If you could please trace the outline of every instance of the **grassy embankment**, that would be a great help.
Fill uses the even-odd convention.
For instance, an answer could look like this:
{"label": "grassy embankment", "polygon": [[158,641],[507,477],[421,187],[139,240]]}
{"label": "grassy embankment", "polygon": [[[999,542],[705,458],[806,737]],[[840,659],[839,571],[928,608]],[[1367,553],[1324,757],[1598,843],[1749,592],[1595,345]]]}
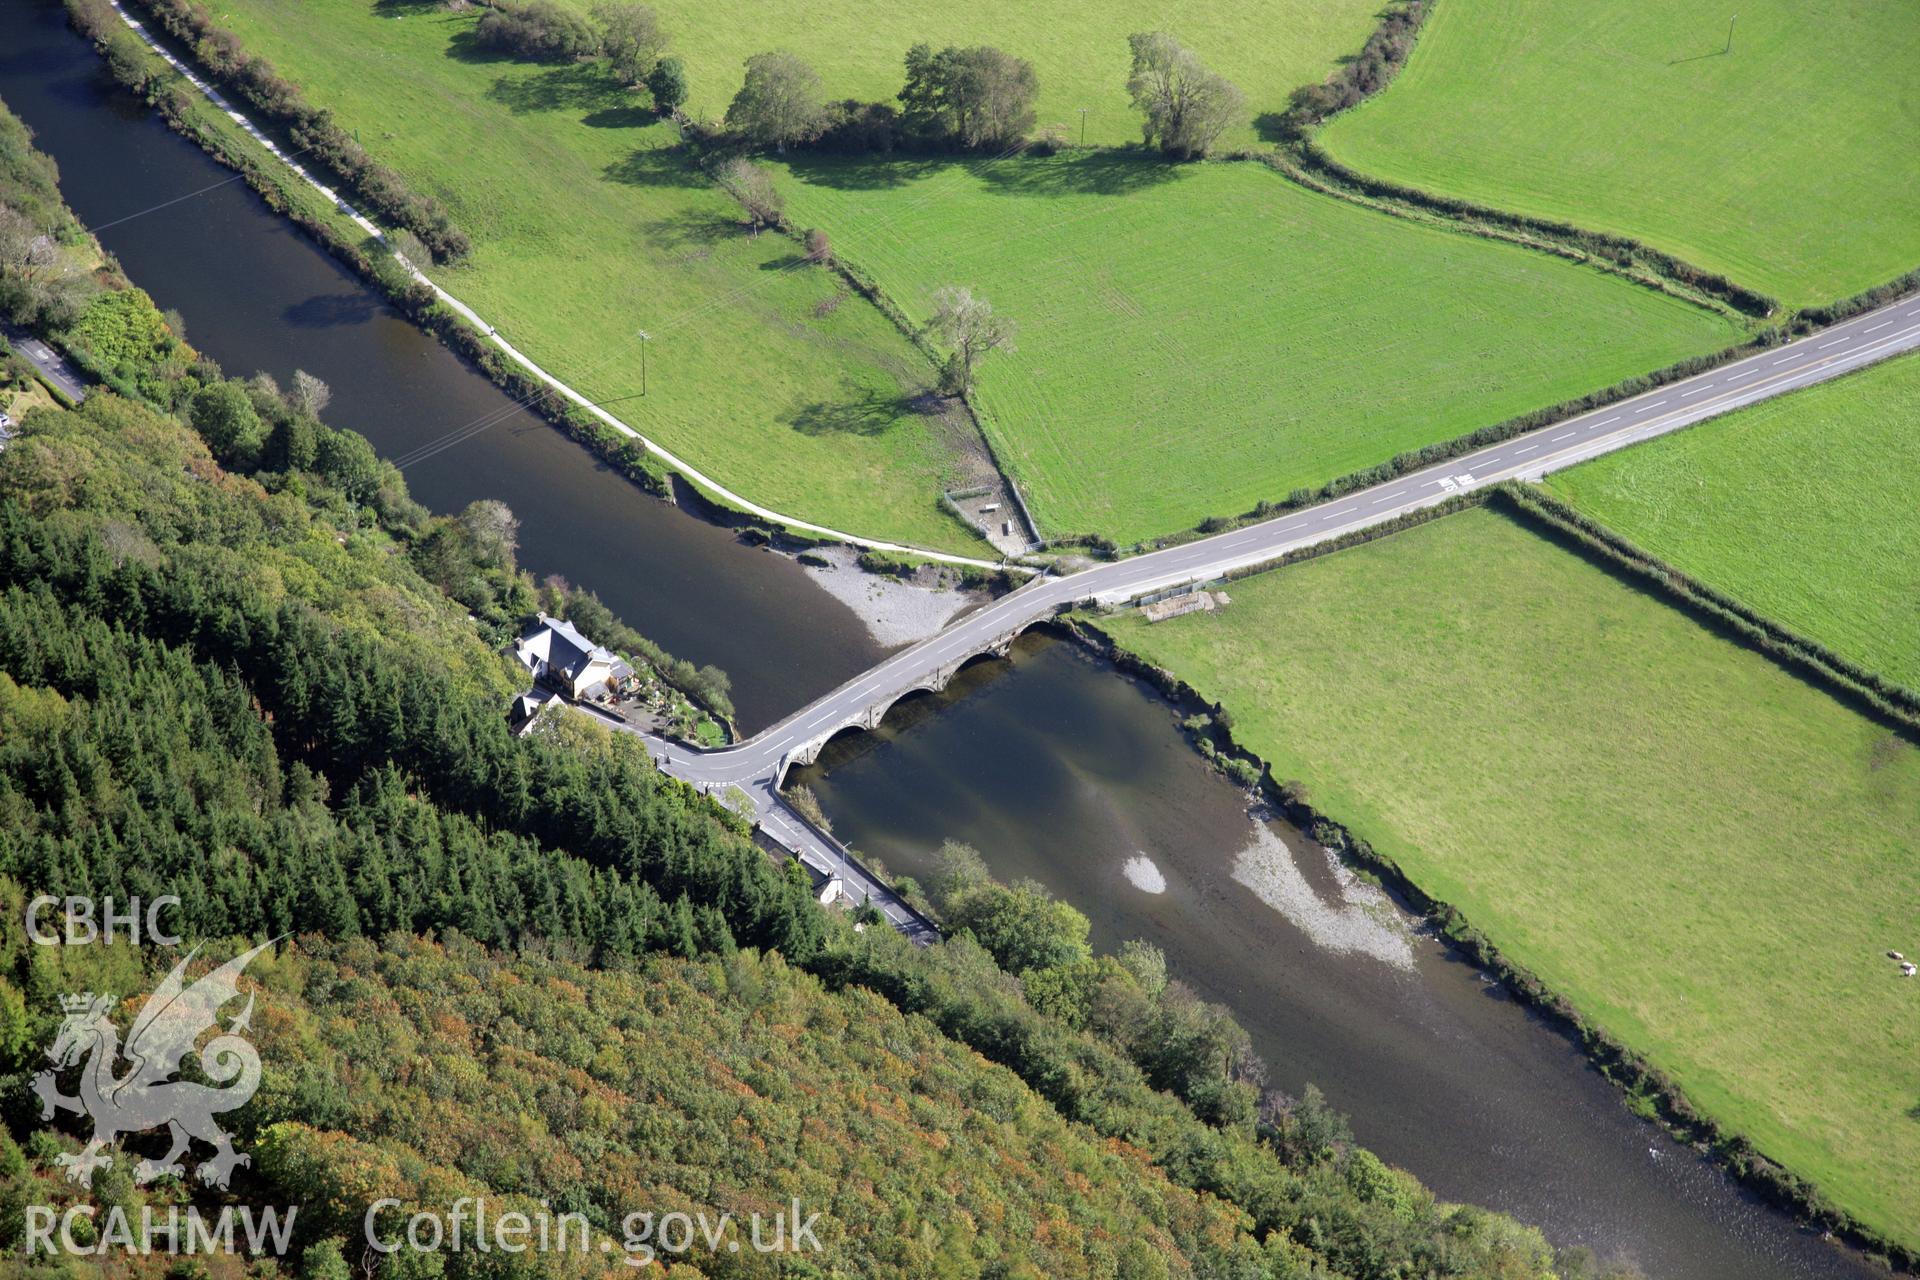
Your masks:
{"label": "grassy embankment", "polygon": [[983,162],[793,160],[786,185],[795,219],[828,228],[840,253],[875,277],[912,316],[925,317],[933,289],[954,281],[973,285],[1018,324],[1019,352],[983,362],[977,399],[1003,462],[1021,478],[1046,532],[1102,532],[1125,542],[1190,527],[1209,515],[1235,514],[1388,458],[1739,340],[1737,327],[1712,312],[1544,254],[1390,217],[1309,191],[1250,163],[1176,167],[1109,152]]}
{"label": "grassy embankment", "polygon": [[386,8],[357,0],[240,0],[217,17],[421,189],[443,200],[475,245],[470,265],[434,274],[543,366],[597,400],[632,396],[640,390],[639,330],[650,332],[648,396],[622,399],[614,412],[750,499],[792,515],[871,536],[978,554],[986,547],[939,508],[939,489],[954,473],[945,433],[971,431],[963,423],[922,410],[932,366],[877,310],[841,293],[830,274],[805,266],[782,236],[748,236],[730,202],[674,150],[675,133],[596,65],[535,65],[487,56],[466,39],[474,17],[433,7]]}
{"label": "grassy embankment", "polygon": [[1920,357],[1910,355],[1553,476],[1549,487],[1582,510],[1665,561],[1891,680],[1920,690],[1920,513],[1912,497],[1920,480],[1920,440],[1911,427],[1920,413]]}
{"label": "grassy embankment", "polygon": [[1103,623],[1125,646],[1180,676],[1233,711],[1235,737],[1270,762],[1275,778],[1304,781],[1317,809],[1339,818],[1607,1031],[1669,1072],[1702,1111],[1804,1177],[1864,1224],[1910,1246],[1920,1239],[1910,1207],[1920,1199],[1920,986],[1899,977],[1885,950],[1920,951],[1910,904],[1920,890],[1920,750],[1817,690],[1503,516],[1479,509],[1231,586],[1232,606],[1150,627],[1133,616]]}
{"label": "grassy embankment", "polygon": [[[1245,5],[1206,0],[1170,11],[1145,0],[1041,6],[1001,0],[963,7],[926,0],[860,0],[824,7],[760,0],[663,0],[655,6],[688,68],[691,90],[687,108],[696,117],[718,119],[741,84],[743,59],[774,47],[791,49],[817,68],[829,97],[891,101],[901,86],[903,54],[916,41],[934,46],[992,44],[1033,62],[1039,79],[1038,124],[1062,126],[1077,141],[1084,108],[1087,143],[1109,145],[1139,141],[1140,122],[1128,99],[1129,33],[1167,28],[1246,94],[1251,115],[1283,109],[1293,88],[1323,78],[1341,57],[1362,47],[1379,8],[1368,0],[1259,0]],[[1227,146],[1253,145],[1257,133],[1250,123],[1225,135]],[[591,10],[591,0],[567,0],[582,11]]]}
{"label": "grassy embankment", "polygon": [[1920,92],[1910,71],[1920,60],[1920,26],[1905,7],[1830,0],[1772,0],[1742,5],[1728,51],[1728,11],[1603,1],[1448,0],[1434,9],[1410,62],[1386,93],[1329,124],[1320,140],[1334,157],[1362,171],[1437,193],[1637,238],[1797,306],[1827,301],[1882,283],[1920,264],[1920,172],[1906,160],[1920,143]]}

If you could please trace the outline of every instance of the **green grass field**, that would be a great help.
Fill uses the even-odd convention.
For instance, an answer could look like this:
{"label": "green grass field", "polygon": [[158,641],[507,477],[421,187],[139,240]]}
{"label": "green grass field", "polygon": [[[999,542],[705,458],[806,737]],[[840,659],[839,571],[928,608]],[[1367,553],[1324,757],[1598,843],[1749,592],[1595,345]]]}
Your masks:
{"label": "green grass field", "polygon": [[[688,70],[691,90],[687,108],[694,116],[719,120],[741,83],[744,59],[772,48],[790,48],[816,68],[828,97],[891,101],[901,88],[903,55],[913,43],[997,46],[1034,63],[1039,80],[1038,124],[1062,124],[1077,139],[1084,109],[1087,142],[1111,144],[1139,141],[1140,123],[1124,88],[1129,69],[1128,34],[1166,28],[1245,92],[1249,124],[1226,135],[1225,146],[1253,144],[1252,116],[1283,109],[1293,88],[1325,78],[1340,57],[1360,50],[1377,19],[1373,0],[1200,0],[1172,12],[1147,0],[1041,5],[1003,0],[956,6],[925,0],[846,0],[830,5],[803,6],[791,0],[656,0],[655,6]],[[591,0],[570,0],[584,10]]]}
{"label": "green grass field", "polygon": [[1304,780],[1317,807],[1345,821],[1599,1023],[1670,1071],[1702,1108],[1823,1189],[1862,1221],[1911,1246],[1920,1236],[1920,980],[1901,979],[1884,951],[1919,952],[1920,751],[1776,666],[1499,514],[1479,509],[1231,586],[1229,607],[1148,627],[1135,616],[1108,623],[1123,643],[1231,709],[1235,735],[1271,762],[1276,778]]}
{"label": "green grass field", "polygon": [[1737,340],[1736,328],[1716,314],[1546,255],[1411,223],[1311,192],[1254,163],[1171,166],[1107,151],[972,163],[793,160],[787,185],[791,217],[829,230],[839,253],[870,272],[916,318],[926,317],[931,291],[947,283],[972,285],[1019,325],[1019,351],[982,364],[978,396],[1002,461],[1019,475],[1047,532],[1102,532],[1126,541],[1181,529],[1383,461],[1399,451],[1441,440]]}
{"label": "green grass field", "polygon": [[799,262],[789,240],[746,235],[728,199],[666,149],[675,139],[597,66],[529,65],[476,54],[464,39],[474,15],[360,0],[234,0],[216,15],[420,187],[444,200],[476,246],[471,265],[435,275],[537,361],[597,400],[639,391],[638,330],[650,331],[648,396],[613,405],[615,412],[737,491],[767,506],[856,533],[980,554],[988,550],[937,505],[950,465],[942,418],[919,413],[916,397],[932,379],[931,365],[877,310],[853,297],[838,300],[833,278]]}
{"label": "green grass field", "polygon": [[1561,496],[1649,551],[1824,645],[1910,688],[1920,689],[1920,432],[1920,356],[1910,355],[1557,474],[1548,482]]}
{"label": "green grass field", "polygon": [[[1321,140],[1334,155],[1361,170],[1433,191],[1636,237],[1798,306],[1849,295],[1920,266],[1920,167],[1911,162],[1920,142],[1920,24],[1909,5],[1861,0],[1771,0],[1714,7],[1604,0],[1445,0],[1435,10],[1406,69],[1386,93],[1329,124]],[[1723,53],[1733,10],[1739,10],[1731,51]]]}

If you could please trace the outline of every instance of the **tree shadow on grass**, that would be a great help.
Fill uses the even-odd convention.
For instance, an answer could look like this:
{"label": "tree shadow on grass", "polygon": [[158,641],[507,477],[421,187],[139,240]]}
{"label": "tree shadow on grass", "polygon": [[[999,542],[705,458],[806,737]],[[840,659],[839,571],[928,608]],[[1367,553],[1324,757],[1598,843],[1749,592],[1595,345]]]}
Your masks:
{"label": "tree shadow on grass", "polygon": [[1263,141],[1271,143],[1285,143],[1295,141],[1303,136],[1301,128],[1287,113],[1278,111],[1265,111],[1256,116],[1252,123],[1257,136]]}
{"label": "tree shadow on grass", "polygon": [[608,180],[626,185],[653,187],[704,188],[707,184],[697,170],[679,153],[665,148],[640,148],[623,159],[611,163],[602,170]]}
{"label": "tree shadow on grass", "polygon": [[649,106],[628,103],[624,105],[611,106],[590,113],[582,118],[582,123],[592,128],[643,128],[657,123],[660,119],[659,114]]}
{"label": "tree shadow on grass", "polygon": [[450,37],[446,50],[446,56],[454,60],[473,65],[482,65],[508,63],[518,61],[514,56],[504,51],[488,47],[477,39],[471,26],[467,27]]}
{"label": "tree shadow on grass", "polygon": [[591,63],[559,65],[528,76],[498,78],[487,92],[488,98],[505,106],[515,114],[593,108],[609,109],[627,106],[626,92],[613,82],[598,65]]}
{"label": "tree shadow on grass", "polygon": [[884,392],[848,381],[839,398],[800,404],[787,416],[787,422],[800,433],[811,436],[848,435],[871,437],[883,434],[902,417],[930,412],[928,405],[929,397],[922,395],[910,396]]}
{"label": "tree shadow on grass", "polygon": [[375,0],[373,11],[376,16],[384,18],[404,17],[412,14],[444,11],[442,0]]}
{"label": "tree shadow on grass", "polygon": [[647,237],[662,249],[706,248],[722,240],[746,233],[746,228],[736,219],[719,216],[708,210],[689,209],[668,217],[654,220],[645,225],[644,230]]}
{"label": "tree shadow on grass", "polygon": [[1173,182],[1186,176],[1186,168],[1141,149],[1087,151],[1049,159],[1018,158],[982,166],[978,173],[983,182],[1001,194],[1047,198],[1065,195],[1121,196]]}
{"label": "tree shadow on grass", "polygon": [[812,155],[793,155],[788,157],[789,168],[796,179],[806,184],[839,190],[883,190],[907,185],[965,162],[952,158],[934,158],[894,155],[853,157]]}
{"label": "tree shadow on grass", "polygon": [[795,178],[810,185],[843,190],[883,190],[909,186],[921,180],[959,174],[962,170],[1001,194],[1046,197],[1068,194],[1122,195],[1181,179],[1186,169],[1144,149],[1131,147],[1123,149],[1099,149],[1048,157],[1020,154],[999,157],[923,156],[824,157],[806,156],[791,158],[788,164]]}

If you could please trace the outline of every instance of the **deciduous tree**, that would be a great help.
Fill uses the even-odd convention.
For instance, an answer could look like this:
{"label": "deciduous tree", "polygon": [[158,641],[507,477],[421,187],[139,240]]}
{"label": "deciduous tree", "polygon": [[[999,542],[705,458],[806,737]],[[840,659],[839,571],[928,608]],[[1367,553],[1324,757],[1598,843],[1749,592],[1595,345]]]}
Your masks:
{"label": "deciduous tree", "polygon": [[482,499],[469,504],[460,514],[459,521],[466,530],[475,559],[488,566],[511,571],[515,566],[519,522],[505,502],[495,499]]}
{"label": "deciduous tree", "polygon": [[935,54],[925,43],[916,45],[906,54],[906,82],[899,95],[908,128],[924,138],[955,143],[969,148],[996,147],[1018,142],[1034,125],[1038,82],[1032,64],[991,46],[960,48],[950,46]]}
{"label": "deciduous tree", "polygon": [[762,226],[777,226],[781,220],[784,204],[783,198],[766,170],[743,157],[733,157],[722,166],[718,177],[722,186],[740,205],[755,234]]}
{"label": "deciduous tree", "polygon": [[238,383],[223,381],[202,388],[194,394],[188,413],[189,419],[216,457],[226,466],[245,469],[255,465],[266,437],[266,429],[243,388]]}
{"label": "deciduous tree", "polygon": [[617,2],[598,5],[593,12],[601,28],[600,45],[601,51],[614,75],[624,84],[632,85],[642,83],[658,67],[669,41],[654,10],[645,3]]}
{"label": "deciduous tree", "polygon": [[1224,78],[1207,70],[1197,57],[1166,32],[1143,32],[1129,36],[1132,64],[1127,86],[1135,106],[1143,112],[1143,139],[1169,155],[1184,159],[1208,155],[1222,133],[1243,117],[1245,100],[1239,89]]}
{"label": "deciduous tree", "polygon": [[784,147],[789,143],[804,141],[818,134],[824,116],[820,80],[810,65],[789,51],[779,50],[752,56],[746,60],[744,83],[728,108],[725,119],[728,128],[751,143]]}
{"label": "deciduous tree", "polygon": [[331,390],[324,381],[304,370],[296,370],[285,398],[286,406],[295,414],[317,419],[331,402]]}
{"label": "deciduous tree", "polygon": [[657,111],[664,115],[670,114],[684,104],[689,92],[688,83],[683,63],[676,57],[669,56],[660,59],[647,78],[646,83]]}
{"label": "deciduous tree", "polygon": [[990,302],[965,286],[948,286],[937,291],[933,296],[934,310],[928,327],[943,338],[953,349],[953,354],[942,369],[941,380],[943,390],[950,394],[963,394],[971,390],[976,366],[981,358],[995,350],[1015,351],[1013,320],[996,315]]}
{"label": "deciduous tree", "polygon": [[486,47],[496,49],[530,60],[565,61],[593,55],[599,48],[600,36],[585,16],[549,0],[531,0],[524,4],[496,0],[474,27],[474,40]]}

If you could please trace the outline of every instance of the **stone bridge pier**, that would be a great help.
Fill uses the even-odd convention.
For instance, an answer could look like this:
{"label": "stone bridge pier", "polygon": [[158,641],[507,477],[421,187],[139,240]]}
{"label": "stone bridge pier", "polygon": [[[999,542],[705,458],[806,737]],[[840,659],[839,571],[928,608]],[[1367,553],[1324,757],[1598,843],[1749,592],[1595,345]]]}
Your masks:
{"label": "stone bridge pier", "polygon": [[813,764],[828,741],[845,730],[856,727],[869,732],[876,729],[899,700],[915,692],[937,693],[943,690],[966,664],[980,657],[1005,657],[1020,634],[1045,617],[1026,620],[988,641],[971,646],[923,673],[907,677],[903,683],[880,690],[867,703],[830,723],[791,748],[781,757],[773,772],[772,785],[777,791],[791,767]]}

